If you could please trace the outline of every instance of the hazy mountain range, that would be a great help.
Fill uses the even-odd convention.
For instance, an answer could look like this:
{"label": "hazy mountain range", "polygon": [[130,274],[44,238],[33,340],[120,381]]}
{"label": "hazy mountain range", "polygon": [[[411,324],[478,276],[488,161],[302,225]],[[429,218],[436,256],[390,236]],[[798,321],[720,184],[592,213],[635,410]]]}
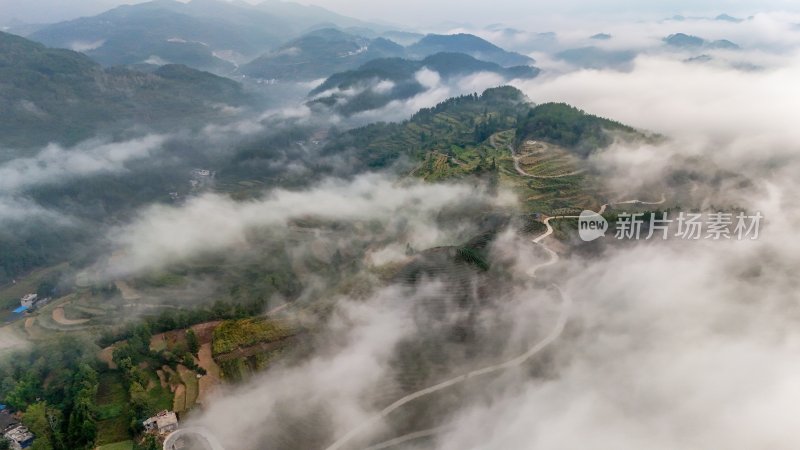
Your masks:
{"label": "hazy mountain range", "polygon": [[309,94],[314,98],[312,104],[320,104],[333,107],[336,111],[347,114],[379,108],[395,100],[403,100],[419,94],[429,89],[417,76],[421,70],[426,69],[435,73],[445,82],[457,78],[479,73],[496,74],[504,80],[535,78],[539,73],[539,69],[531,66],[503,67],[495,63],[478,60],[464,53],[437,53],[420,60],[411,60],[399,58],[377,59],[367,62],[355,70],[334,74]]}

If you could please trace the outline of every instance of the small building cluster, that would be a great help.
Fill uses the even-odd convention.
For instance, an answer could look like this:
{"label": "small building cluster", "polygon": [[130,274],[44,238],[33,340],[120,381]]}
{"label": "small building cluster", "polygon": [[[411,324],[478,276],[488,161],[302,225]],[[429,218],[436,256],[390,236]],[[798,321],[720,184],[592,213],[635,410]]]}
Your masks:
{"label": "small building cluster", "polygon": [[21,450],[30,447],[34,440],[34,435],[24,425],[19,424],[13,425],[4,431],[4,436],[10,443],[13,450]]}
{"label": "small building cluster", "polygon": [[143,421],[143,425],[146,432],[156,433],[160,435],[165,435],[175,431],[178,429],[178,419],[176,413],[172,411],[165,411],[160,411],[157,415]]}
{"label": "small building cluster", "polygon": [[11,414],[5,409],[5,405],[0,405],[0,428],[2,435],[9,443],[12,450],[20,450],[28,448],[32,445],[35,438],[34,434],[29,431],[24,425],[20,424],[16,416]]}
{"label": "small building cluster", "polygon": [[30,293],[23,296],[20,300],[20,306],[13,310],[14,313],[20,313],[34,309],[43,306],[49,302],[50,298],[39,298],[38,294],[34,293]]}
{"label": "small building cluster", "polygon": [[33,308],[34,304],[38,297],[38,294],[33,293],[29,293],[21,298],[21,306],[24,306],[28,308]]}

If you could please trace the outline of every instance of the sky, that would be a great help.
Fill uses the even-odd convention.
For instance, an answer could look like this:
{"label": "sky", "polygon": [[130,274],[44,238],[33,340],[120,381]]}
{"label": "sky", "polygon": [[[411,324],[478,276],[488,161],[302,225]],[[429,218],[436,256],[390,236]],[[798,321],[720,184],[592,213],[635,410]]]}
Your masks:
{"label": "sky", "polygon": [[[484,25],[499,21],[517,20],[516,26],[522,26],[524,21],[533,20],[537,17],[554,15],[597,14],[670,16],[674,14],[704,14],[711,13],[748,14],[761,10],[779,10],[798,11],[798,2],[790,0],[713,0],[702,2],[702,7],[698,7],[698,2],[687,0],[656,1],[618,0],[589,1],[585,0],[565,0],[557,2],[546,0],[497,0],[490,2],[479,0],[462,0],[456,9],[450,1],[410,0],[319,0],[303,1],[298,3],[318,5],[343,14],[366,20],[380,20],[413,27],[420,24],[428,25],[451,22]],[[28,23],[46,23],[70,19],[86,15],[93,15],[121,4],[140,3],[136,0],[25,0],[0,0],[0,24],[15,19]],[[246,0],[254,4],[258,1]]]}

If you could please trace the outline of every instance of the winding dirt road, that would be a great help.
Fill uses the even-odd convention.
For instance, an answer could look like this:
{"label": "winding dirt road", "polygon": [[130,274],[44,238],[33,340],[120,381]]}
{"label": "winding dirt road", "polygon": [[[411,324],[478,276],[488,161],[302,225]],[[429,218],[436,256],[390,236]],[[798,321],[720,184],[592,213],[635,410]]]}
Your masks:
{"label": "winding dirt road", "polygon": [[[398,408],[416,399],[435,392],[474,377],[506,369],[520,365],[538,353],[559,337],[565,327],[572,301],[557,285],[553,285],[559,292],[562,298],[562,304],[561,313],[553,330],[541,341],[529,349],[526,353],[506,362],[480,369],[408,395],[400,399],[383,410],[378,414],[349,432],[325,450],[339,450],[350,440],[379,421]],[[546,231],[535,238],[531,239],[532,243],[541,246],[550,256],[549,261],[536,265],[526,273],[533,278],[539,269],[556,264],[559,260],[559,254],[540,242],[553,234],[554,230],[550,222],[554,219],[574,219],[580,216],[551,216],[544,219]],[[381,450],[413,440],[438,434],[448,428],[444,426],[410,433],[369,447],[364,450]],[[613,202],[602,205],[598,214],[603,214],[609,206],[616,204],[631,204],[654,205],[663,204],[667,199],[663,194],[661,200],[654,202],[648,202],[637,199]]]}
{"label": "winding dirt road", "polygon": [[510,144],[508,148],[511,150],[512,157],[514,164],[516,170],[520,175],[532,178],[541,179],[553,179],[577,175],[585,172],[584,169],[577,170],[570,172],[561,174],[553,175],[536,175],[530,174],[524,171],[521,167],[519,161],[519,156],[515,155],[513,148],[512,148]]}
{"label": "winding dirt road", "polygon": [[[560,312],[555,324],[551,330],[544,338],[533,345],[524,353],[507,361],[472,371],[410,394],[403,397],[388,406],[341,437],[325,450],[340,450],[351,440],[361,433],[375,425],[395,410],[419,398],[426,396],[471,379],[519,366],[526,362],[560,337],[566,325],[573,300],[558,285],[553,285],[558,291],[562,299]],[[539,242],[554,232],[548,222],[555,217],[549,217],[544,221],[548,228],[547,232],[531,241],[535,244],[540,245],[552,256],[549,260],[536,266],[529,270],[528,274],[533,277],[538,269],[555,264],[558,260],[558,254]],[[432,434],[440,429],[435,429],[417,432],[395,438],[372,448],[386,448],[387,444],[394,445],[398,443]]]}
{"label": "winding dirt road", "polygon": [[[554,175],[536,175],[530,174],[523,170],[520,165],[519,160],[520,157],[516,154],[513,144],[509,143],[507,147],[511,155],[516,172],[523,176],[538,179],[553,179],[577,175],[585,172],[585,170],[581,169],[566,173]],[[496,146],[494,135],[489,137],[490,145],[496,149],[497,149],[497,144]]]}

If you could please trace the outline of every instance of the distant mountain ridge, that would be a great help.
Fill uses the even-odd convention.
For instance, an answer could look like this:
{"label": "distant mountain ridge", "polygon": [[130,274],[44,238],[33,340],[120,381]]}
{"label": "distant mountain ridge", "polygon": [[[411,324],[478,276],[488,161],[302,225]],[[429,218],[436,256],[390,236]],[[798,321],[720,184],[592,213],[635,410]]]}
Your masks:
{"label": "distant mountain ridge", "polygon": [[[378,58],[401,58],[421,60],[434,54],[464,54],[475,60],[494,64],[500,68],[526,66],[533,64],[534,60],[526,56],[506,51],[479,37],[465,34],[449,35],[427,35],[408,47],[404,47],[388,39],[380,37],[372,39],[332,28],[314,31],[289,42],[241,67],[241,72],[248,76],[266,79],[295,79],[310,80],[328,77],[335,73],[358,69],[363,64]],[[497,71],[493,66],[486,70]],[[387,33],[391,36],[398,33]]]}
{"label": "distant mountain ridge", "polygon": [[390,57],[398,57],[404,55],[404,47],[384,38],[369,39],[332,28],[326,28],[308,33],[281,46],[241,67],[241,72],[248,76],[269,79],[312,80],[326,77],[330,74],[354,68],[372,59]]}
{"label": "distant mountain ridge", "polygon": [[239,1],[227,2],[216,0],[195,0],[185,3],[175,0],[155,0],[144,3],[120,6],[95,16],[81,18],[46,26],[31,34],[30,38],[50,46],[83,51],[104,65],[137,64],[150,60],[185,64],[196,68],[225,72],[235,68],[235,63],[249,60],[289,39],[323,23],[340,27],[373,26],[360,21],[342,16],[319,7],[271,0],[255,5]]}
{"label": "distant mountain ridge", "polygon": [[736,44],[726,39],[712,41],[708,41],[700,37],[683,33],[676,33],[668,36],[663,39],[666,44],[673,47],[682,48],[696,48],[725,49],[735,50],[741,48]]}
{"label": "distant mountain ridge", "polygon": [[535,62],[533,58],[514,52],[507,51],[479,37],[469,34],[462,33],[458,34],[448,35],[429,34],[407,48],[408,55],[413,58],[419,58],[442,52],[467,54],[477,59],[495,63],[502,66],[509,66],[530,65]]}
{"label": "distant mountain ridge", "polygon": [[406,99],[423,92],[427,89],[416,77],[417,72],[426,69],[436,72],[444,82],[454,77],[465,76],[482,72],[493,73],[501,76],[506,80],[535,78],[541,70],[530,66],[503,67],[494,63],[478,60],[468,55],[460,53],[438,53],[421,60],[411,60],[399,58],[378,59],[367,62],[358,69],[334,74],[308,95],[317,96],[311,104],[321,104],[334,107],[339,113],[349,114],[382,107],[392,101]]}

